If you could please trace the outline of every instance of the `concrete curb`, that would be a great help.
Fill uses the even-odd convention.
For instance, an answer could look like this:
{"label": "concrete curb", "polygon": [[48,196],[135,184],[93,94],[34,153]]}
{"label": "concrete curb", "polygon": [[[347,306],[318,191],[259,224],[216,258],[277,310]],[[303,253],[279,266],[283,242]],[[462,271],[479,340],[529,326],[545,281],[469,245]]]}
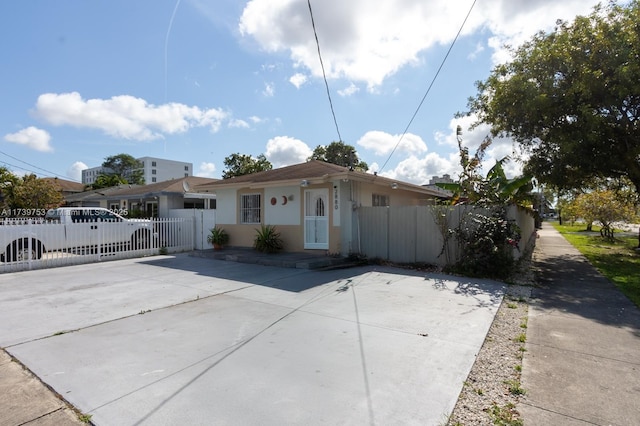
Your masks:
{"label": "concrete curb", "polygon": [[25,424],[43,426],[78,425],[84,425],[88,424],[79,420],[77,413],[64,401],[60,398],[27,369],[4,350],[0,350],[0,411],[1,415],[0,426],[16,426]]}

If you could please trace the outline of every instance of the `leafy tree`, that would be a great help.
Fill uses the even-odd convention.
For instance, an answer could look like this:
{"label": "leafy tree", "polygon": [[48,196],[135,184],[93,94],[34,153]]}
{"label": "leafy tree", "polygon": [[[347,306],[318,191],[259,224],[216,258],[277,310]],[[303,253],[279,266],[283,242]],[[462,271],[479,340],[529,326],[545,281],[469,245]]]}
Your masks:
{"label": "leafy tree", "polygon": [[452,204],[472,204],[485,206],[514,204],[530,208],[532,201],[531,189],[532,191],[531,177],[524,175],[509,180],[506,176],[503,166],[510,159],[506,156],[500,160],[488,171],[486,178],[482,176],[480,169],[484,153],[491,143],[491,139],[487,138],[481,143],[473,157],[469,156],[469,149],[463,145],[460,136],[461,129],[458,127],[458,143],[462,170],[458,183],[437,183],[436,185],[453,193]]}
{"label": "leafy tree", "polygon": [[0,206],[3,209],[7,209],[11,208],[11,201],[13,196],[13,192],[16,186],[20,179],[8,169],[4,166],[0,166]]}
{"label": "leafy tree", "polygon": [[341,141],[337,142],[335,141],[326,146],[318,145],[314,150],[309,160],[319,160],[346,167],[352,167],[366,171],[369,169],[367,163],[359,159],[353,146],[346,144]]}
{"label": "leafy tree", "polygon": [[28,211],[37,209],[44,210],[60,206],[63,201],[63,197],[61,193],[54,183],[49,181],[37,178],[35,174],[30,174],[18,179],[13,186],[8,202],[8,207],[12,209],[24,209]]}
{"label": "leafy tree", "polygon": [[574,215],[583,219],[589,224],[598,221],[601,225],[601,235],[606,238],[614,239],[614,232],[613,223],[623,221],[633,221],[635,217],[635,210],[633,205],[627,201],[619,197],[612,190],[605,190],[603,191],[595,191],[581,194],[572,202],[568,208]]}
{"label": "leafy tree", "polygon": [[92,189],[96,189],[107,188],[129,183],[124,177],[115,174],[111,175],[102,174],[97,177],[95,181],[91,186]]}
{"label": "leafy tree", "polygon": [[638,25],[640,21],[640,0],[633,0],[624,7],[612,2],[607,6],[597,6],[589,16],[580,16],[572,23],[558,21],[556,29],[549,34],[539,33],[513,52],[515,58],[510,62],[496,67],[485,82],[477,82],[478,94],[469,101],[469,113],[477,114],[478,122],[491,123],[493,135],[513,136],[531,155],[525,168],[540,181],[560,189],[581,187],[583,181],[596,177],[628,177],[640,194],[640,63],[640,33]]}
{"label": "leafy tree", "polygon": [[[105,168],[105,173],[99,177],[104,175],[108,177],[116,176],[120,179],[113,179],[112,182],[124,183],[143,185],[145,184],[143,169],[144,165],[132,156],[128,154],[121,153],[113,156],[106,157],[104,162],[102,163],[102,167]],[[103,182],[109,182],[109,179],[104,179]]]}
{"label": "leafy tree", "polygon": [[[491,145],[491,139],[486,138],[471,158],[468,148],[463,146],[461,136],[461,129],[458,129],[458,141],[462,171],[458,183],[437,183],[439,187],[452,191],[454,195],[451,200],[452,204],[472,204],[479,208],[465,211],[456,229],[452,231],[461,249],[460,259],[453,266],[453,271],[467,275],[489,277],[504,279],[512,273],[515,263],[512,250],[519,245],[520,231],[515,223],[507,218],[507,205],[511,204],[531,206],[531,177],[523,176],[512,179],[507,178],[502,165],[508,161],[508,157],[498,160],[484,178],[480,172],[481,164],[485,151]],[[445,252],[449,236],[442,228],[443,242],[443,252]],[[435,221],[441,226],[448,218],[442,216]]]}
{"label": "leafy tree", "polygon": [[227,179],[238,176],[264,171],[271,170],[273,167],[263,154],[260,154],[255,160],[252,156],[238,153],[234,153],[223,160],[226,167],[222,174],[222,179]]}

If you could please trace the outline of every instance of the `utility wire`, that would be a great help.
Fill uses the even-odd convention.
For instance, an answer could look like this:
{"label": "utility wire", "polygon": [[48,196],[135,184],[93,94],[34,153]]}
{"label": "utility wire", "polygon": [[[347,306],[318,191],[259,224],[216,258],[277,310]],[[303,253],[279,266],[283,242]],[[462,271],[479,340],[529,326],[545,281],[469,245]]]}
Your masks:
{"label": "utility wire", "polygon": [[[0,160],[0,164],[20,170],[27,172],[33,173],[35,174],[36,173],[35,171],[30,169],[24,168],[20,166]],[[0,182],[1,185],[3,183],[1,182]]]}
{"label": "utility wire", "polygon": [[311,4],[310,0],[307,1],[309,10],[317,48],[319,58],[322,70],[323,76],[324,81],[329,102],[331,111],[339,140],[337,141],[342,142],[342,140],[339,129],[330,93],[329,86],[327,80],[324,66],[322,58],[321,53],[319,42],[316,30],[314,18]]}
{"label": "utility wire", "polygon": [[[32,164],[19,159],[0,150],[0,153],[15,160],[34,168],[46,173],[50,175],[56,176],[68,180],[73,180],[66,176],[60,175],[56,173],[39,167]],[[37,175],[37,173],[30,169],[27,169],[23,167],[12,165],[3,161],[1,162],[3,163],[19,169],[32,172]]]}
{"label": "utility wire", "polygon": [[477,1],[478,0],[474,0],[465,18],[449,48],[432,80],[420,102],[414,113],[408,123],[389,156],[378,172],[382,172],[382,171],[389,161],[402,140],[408,131],[408,130],[418,113],[424,102],[431,90],[445,63],[448,58],[468,19]]}

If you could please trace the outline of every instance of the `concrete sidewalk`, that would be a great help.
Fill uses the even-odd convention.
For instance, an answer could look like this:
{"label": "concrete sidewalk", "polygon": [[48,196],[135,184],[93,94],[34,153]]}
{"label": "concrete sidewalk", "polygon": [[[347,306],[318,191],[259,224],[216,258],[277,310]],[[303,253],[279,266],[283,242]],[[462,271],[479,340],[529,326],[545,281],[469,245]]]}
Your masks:
{"label": "concrete sidewalk", "polygon": [[540,272],[540,287],[534,289],[529,314],[526,349],[523,364],[522,386],[528,392],[518,407],[526,425],[640,425],[640,310],[595,269],[569,242],[548,223],[543,223],[534,254],[534,264]]}
{"label": "concrete sidewalk", "polygon": [[36,377],[14,360],[4,351],[0,349],[0,425],[5,425],[62,426],[85,425],[74,411],[63,401],[59,398]]}

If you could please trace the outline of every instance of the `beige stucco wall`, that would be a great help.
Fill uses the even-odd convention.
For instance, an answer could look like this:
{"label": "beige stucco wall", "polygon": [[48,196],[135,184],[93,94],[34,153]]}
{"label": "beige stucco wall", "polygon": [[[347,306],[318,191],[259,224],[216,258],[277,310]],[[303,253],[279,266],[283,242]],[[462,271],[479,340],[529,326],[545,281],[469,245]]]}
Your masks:
{"label": "beige stucco wall", "polygon": [[300,252],[304,250],[304,190],[309,189],[326,189],[328,194],[329,248],[320,250],[333,254],[347,255],[358,250],[354,240],[358,229],[354,229],[353,206],[372,206],[372,194],[387,195],[391,206],[427,204],[425,201],[416,199],[415,193],[398,189],[387,188],[380,185],[349,181],[337,180],[330,182],[311,185],[305,188],[298,186],[271,187],[255,189],[226,189],[216,190],[217,203],[216,224],[224,228],[230,236],[229,246],[252,247],[258,229],[261,224],[240,224],[240,199],[243,194],[262,194],[261,223],[274,225],[283,239],[285,251]]}
{"label": "beige stucco wall", "polygon": [[359,196],[356,198],[359,206],[368,207],[372,206],[372,198],[373,194],[381,195],[385,195],[389,197],[389,206],[424,205],[432,204],[433,201],[425,196],[421,199],[416,198],[416,193],[400,189],[393,189],[389,186],[388,188],[384,186],[354,182]]}
{"label": "beige stucco wall", "polygon": [[302,202],[301,192],[299,186],[289,186],[285,187],[264,188],[264,221],[266,224],[279,225],[301,225],[301,219],[300,214]]}

